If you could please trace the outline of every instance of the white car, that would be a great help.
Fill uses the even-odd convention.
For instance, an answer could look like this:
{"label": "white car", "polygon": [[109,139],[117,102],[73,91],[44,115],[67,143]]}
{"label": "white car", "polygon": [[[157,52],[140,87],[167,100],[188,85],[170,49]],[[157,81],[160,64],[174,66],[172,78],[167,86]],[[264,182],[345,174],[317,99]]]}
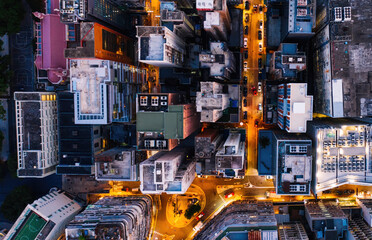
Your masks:
{"label": "white car", "polygon": [[261,111],[262,111],[262,104],[260,102],[258,105],[258,110]]}
{"label": "white car", "polygon": [[263,27],[263,20],[259,20],[259,29],[262,29]]}
{"label": "white car", "polygon": [[260,82],[258,82],[258,92],[261,92],[262,90],[262,83]]}
{"label": "white car", "polygon": [[244,62],[244,71],[247,71],[248,69],[248,63],[246,62]]}
{"label": "white car", "polygon": [[246,38],[244,38],[244,48],[247,48],[248,46],[248,39]]}
{"label": "white car", "polygon": [[263,47],[262,42],[259,42],[258,46],[259,48],[259,52],[262,52],[263,51]]}

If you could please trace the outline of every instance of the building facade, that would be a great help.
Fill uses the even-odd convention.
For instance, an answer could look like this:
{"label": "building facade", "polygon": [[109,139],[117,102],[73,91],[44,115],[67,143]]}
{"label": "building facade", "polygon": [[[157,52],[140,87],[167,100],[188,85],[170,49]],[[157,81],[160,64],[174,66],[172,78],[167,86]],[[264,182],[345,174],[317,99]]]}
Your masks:
{"label": "building facade", "polygon": [[53,190],[46,195],[36,200],[32,204],[28,204],[16,221],[3,240],[20,239],[37,239],[54,240],[59,238],[63,234],[65,227],[82,208],[80,204],[64,192],[57,190]]}
{"label": "building facade", "polygon": [[56,94],[51,92],[15,92],[14,95],[16,115],[17,133],[17,145],[18,165],[17,176],[21,178],[28,177],[41,178],[55,173],[56,165],[58,164],[58,160],[57,156],[58,152],[57,127],[57,107]]}
{"label": "building facade", "polygon": [[195,177],[195,162],[187,158],[187,154],[189,150],[181,147],[178,147],[169,152],[159,152],[141,163],[140,164],[140,180],[141,184],[140,186],[142,194],[159,194],[163,193],[172,194],[184,194],[192,183]]}
{"label": "building facade", "polygon": [[282,84],[278,86],[278,120],[277,124],[281,129],[291,133],[305,133],[307,124],[308,121],[312,121],[313,117],[313,96],[307,95],[307,83],[288,83],[286,84]]}
{"label": "building facade", "polygon": [[76,216],[68,225],[65,230],[65,235],[67,240],[77,240],[83,237],[87,239],[129,239],[127,240],[148,239],[151,225],[152,209],[152,201],[150,197],[146,196],[127,196],[125,197],[105,197],[90,205],[81,213]]}

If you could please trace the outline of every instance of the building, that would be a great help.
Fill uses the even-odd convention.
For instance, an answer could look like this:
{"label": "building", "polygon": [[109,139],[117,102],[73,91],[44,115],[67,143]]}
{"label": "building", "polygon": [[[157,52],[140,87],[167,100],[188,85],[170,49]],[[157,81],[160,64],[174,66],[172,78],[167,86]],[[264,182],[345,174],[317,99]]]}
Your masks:
{"label": "building", "polygon": [[51,92],[14,92],[17,131],[17,145],[18,165],[17,176],[21,178],[30,177],[41,178],[55,173],[56,166],[58,162],[57,156],[58,152],[57,127],[57,109],[56,94]]}
{"label": "building", "polygon": [[94,155],[98,153],[104,148],[103,143],[104,137],[103,139],[101,127],[87,124],[83,125],[74,124],[74,94],[67,92],[58,92],[57,98],[58,102],[58,145],[59,149],[58,154],[58,165],[56,169],[57,174],[78,175],[90,175],[94,174]]}
{"label": "building", "polygon": [[313,146],[316,151],[313,169],[314,189],[314,193],[320,192],[346,184],[361,185],[372,185],[372,175],[370,168],[372,159],[371,154],[372,143],[370,137],[372,129],[371,122],[354,119],[320,119],[308,123],[308,135],[313,139]]}
{"label": "building", "polygon": [[213,78],[220,79],[225,79],[230,80],[230,74],[235,71],[235,58],[232,52],[228,48],[227,44],[224,42],[210,42],[210,50],[202,51],[199,55],[200,68],[209,68],[209,76]]}
{"label": "building", "polygon": [[309,240],[309,238],[306,233],[304,226],[299,222],[292,222],[288,223],[283,223],[278,226],[279,238],[279,240]]}
{"label": "building", "polygon": [[184,12],[177,9],[177,5],[175,2],[167,1],[161,1],[160,4],[160,18],[162,26],[165,26],[172,31],[177,35],[184,38],[189,38],[194,36],[195,30],[194,26],[192,22],[189,18]]}
{"label": "building", "polygon": [[231,21],[229,12],[226,0],[196,0],[196,8],[199,14],[199,15],[203,16],[204,21],[203,24],[204,29],[214,40],[219,41],[223,41],[227,42],[229,39],[229,34],[231,30]]}
{"label": "building", "polygon": [[278,50],[273,53],[270,62],[270,73],[274,80],[294,80],[297,78],[297,74],[302,71],[306,69],[306,57],[305,52],[301,52],[297,50],[297,43],[281,43]]}
{"label": "building", "polygon": [[200,91],[197,92],[196,101],[197,112],[201,112],[201,122],[239,122],[239,99],[240,89],[238,85],[232,84],[222,84],[215,82],[200,82]]}
{"label": "building", "polygon": [[139,166],[139,162],[145,159],[146,155],[144,152],[139,152],[137,155],[135,148],[116,147],[109,150],[103,152],[95,156],[95,174],[96,180],[105,181],[138,181],[139,177],[138,175]]}
{"label": "building", "polygon": [[363,1],[353,0],[349,1],[343,0],[318,0],[317,17],[317,33],[314,39],[314,61],[315,93],[315,111],[335,118],[368,116],[372,116],[372,80],[370,76],[372,69],[372,58],[370,54],[366,54],[372,51],[371,39],[368,36],[372,35],[372,30],[364,26],[369,23],[372,16],[372,7],[368,1]]}
{"label": "building", "polygon": [[278,86],[278,121],[277,123],[280,128],[288,132],[293,133],[306,133],[306,126],[308,121],[312,121],[313,117],[313,96],[307,95],[307,83],[289,83],[287,84],[282,84]]}
{"label": "building", "polygon": [[246,168],[245,145],[245,131],[244,134],[238,132],[234,132],[231,130],[226,140],[220,146],[217,150],[215,158],[216,171],[220,174],[223,174],[224,177],[244,177]]}
{"label": "building", "polygon": [[282,40],[286,39],[289,40],[307,39],[311,38],[314,34],[312,30],[315,25],[316,7],[316,1],[312,0],[284,0],[282,9],[283,13],[282,26]]}
{"label": "building", "polygon": [[356,198],[357,203],[358,203],[362,210],[362,214],[363,218],[370,228],[371,226],[372,228],[372,199],[368,199]]}
{"label": "building", "polygon": [[137,130],[137,150],[171,150],[177,145],[179,139],[184,139],[187,137],[199,128],[199,116],[196,112],[195,104],[180,104],[180,97],[178,94],[170,93],[158,93],[154,94],[142,93],[137,95],[137,120],[136,124]]}
{"label": "building", "polygon": [[260,130],[259,133],[258,160],[258,169],[259,175],[275,175],[276,177],[275,186],[277,195],[310,195],[311,191],[312,173],[312,141],[305,135],[298,135],[291,134],[278,130]]}
{"label": "building", "polygon": [[273,207],[273,203],[268,201],[242,200],[238,200],[232,202],[206,224],[201,227],[201,230],[196,228],[197,233],[194,239],[197,240],[207,239],[211,240],[220,239],[259,239],[257,240],[266,239],[278,240],[277,223],[275,216]]}
{"label": "building", "polygon": [[348,229],[348,218],[335,201],[331,200],[321,200],[317,201],[313,200],[305,200],[305,216],[310,229],[313,233],[314,237],[313,239],[341,239],[347,235]]}
{"label": "building", "polygon": [[184,40],[182,38],[165,26],[137,26],[138,49],[138,61],[144,63],[160,67],[182,67],[185,61],[186,47]]}
{"label": "building", "polygon": [[94,22],[82,22],[79,24],[73,24],[67,25],[66,36],[67,40],[67,47],[65,50],[65,57],[71,59],[96,59],[109,60],[122,63],[128,65],[134,65],[134,40],[112,29]]}
{"label": "building", "polygon": [[172,194],[184,194],[192,183],[195,177],[195,163],[187,157],[189,149],[178,147],[169,152],[159,152],[141,163],[140,164],[140,183],[141,181],[140,189],[143,194],[159,194],[163,193]]}
{"label": "building", "polygon": [[53,84],[59,84],[66,81],[68,76],[66,60],[64,56],[64,49],[67,43],[66,42],[65,25],[60,22],[60,18],[57,11],[59,2],[58,0],[48,0],[45,14],[37,12],[33,13],[40,21],[35,21],[35,27],[36,49],[36,56],[35,63],[37,70],[38,80],[46,79]]}
{"label": "building", "polygon": [[141,0],[111,0],[111,2],[115,3],[117,5],[122,8],[127,9],[127,8],[135,10],[142,10],[145,6],[145,1]]}
{"label": "building", "polygon": [[216,170],[215,157],[216,152],[220,145],[223,141],[223,136],[218,129],[205,129],[195,137],[195,157],[197,162],[196,165],[196,173],[199,175],[215,175],[217,174]]}
{"label": "building", "polygon": [[60,0],[60,14],[61,22],[67,24],[72,25],[78,23],[82,21],[89,22],[96,22],[112,27],[116,28],[121,31],[127,31],[131,29],[131,25],[130,21],[128,17],[117,4],[112,1],[83,0]]}
{"label": "building", "polygon": [[74,218],[68,225],[65,230],[65,235],[67,240],[76,240],[81,239],[82,236],[87,239],[126,239],[130,240],[143,239],[148,239],[150,230],[152,217],[152,199],[148,196],[127,196],[125,197],[105,197],[90,205],[81,213]]}
{"label": "building", "polygon": [[54,240],[59,238],[63,233],[65,227],[82,208],[80,204],[64,192],[57,190],[53,190],[46,195],[33,202],[32,204],[28,204],[16,221],[3,240],[20,239],[37,239]]}

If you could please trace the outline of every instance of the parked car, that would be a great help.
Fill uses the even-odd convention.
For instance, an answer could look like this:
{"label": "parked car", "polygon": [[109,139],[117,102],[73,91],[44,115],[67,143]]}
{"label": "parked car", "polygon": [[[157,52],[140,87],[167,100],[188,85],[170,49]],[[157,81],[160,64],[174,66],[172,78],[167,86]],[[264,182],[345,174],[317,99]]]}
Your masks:
{"label": "parked car", "polygon": [[258,80],[260,80],[258,81],[263,80],[264,76],[263,78],[263,74],[262,71],[259,71],[258,76]]}
{"label": "parked car", "polygon": [[245,1],[245,10],[249,10],[250,6],[250,5],[249,1]]}
{"label": "parked car", "polygon": [[258,32],[258,40],[262,40],[262,32],[260,29]]}
{"label": "parked car", "polygon": [[259,121],[257,120],[255,120],[255,125],[254,123],[255,127],[259,127],[258,126]]}
{"label": "parked car", "polygon": [[234,192],[230,192],[225,194],[225,198],[227,198],[227,199],[232,197],[236,194]]}
{"label": "parked car", "polygon": [[252,86],[251,89],[253,95],[256,96],[257,94],[257,90],[255,86]]}
{"label": "parked car", "polygon": [[247,12],[245,15],[245,23],[248,23],[249,21],[249,14]]}
{"label": "parked car", "polygon": [[243,84],[246,85],[247,83],[247,76],[244,76],[243,80]]}
{"label": "parked car", "polygon": [[245,26],[244,30],[244,34],[247,35],[248,35],[248,31],[249,33],[248,29],[249,31],[248,26]]}
{"label": "parked car", "polygon": [[247,89],[245,86],[243,89],[243,96],[246,97],[248,93]]}
{"label": "parked car", "polygon": [[243,106],[246,107],[247,107],[247,99],[245,97],[243,101]]}
{"label": "parked car", "polygon": [[258,110],[261,111],[262,111],[262,104],[260,102],[258,105]]}
{"label": "parked car", "polygon": [[263,50],[262,42],[261,43],[260,41],[258,45],[259,49],[260,54]]}
{"label": "parked car", "polygon": [[243,114],[243,119],[246,120],[247,120],[247,111],[244,111]]}
{"label": "parked car", "polygon": [[247,71],[248,69],[248,63],[246,62],[244,62],[244,71]]}
{"label": "parked car", "polygon": [[196,218],[197,222],[198,221],[205,215],[204,212],[201,212]]}
{"label": "parked car", "polygon": [[261,4],[259,7],[259,13],[262,13],[263,11],[263,6]]}
{"label": "parked car", "polygon": [[245,50],[244,53],[244,58],[247,59],[248,59],[248,50]]}
{"label": "parked car", "polygon": [[257,10],[258,6],[256,5],[254,5],[253,8],[252,12],[257,12]]}
{"label": "parked car", "polygon": [[259,29],[263,29],[263,20],[259,20]]}
{"label": "parked car", "polygon": [[262,58],[259,58],[258,61],[258,68],[261,69],[262,67]]}
{"label": "parked car", "polygon": [[247,48],[248,46],[248,39],[246,38],[244,38],[244,48]]}
{"label": "parked car", "polygon": [[258,92],[261,92],[262,90],[262,83],[260,82],[258,82]]}

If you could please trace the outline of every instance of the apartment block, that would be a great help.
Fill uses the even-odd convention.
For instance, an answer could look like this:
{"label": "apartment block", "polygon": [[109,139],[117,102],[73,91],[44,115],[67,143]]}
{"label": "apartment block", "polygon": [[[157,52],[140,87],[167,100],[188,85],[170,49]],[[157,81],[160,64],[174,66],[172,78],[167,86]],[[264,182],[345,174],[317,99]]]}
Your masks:
{"label": "apartment block", "polygon": [[46,195],[36,200],[32,204],[28,204],[16,221],[3,240],[20,239],[37,239],[54,240],[59,238],[63,234],[65,227],[82,208],[81,205],[67,194],[59,190],[52,190]]}
{"label": "apartment block", "polygon": [[57,109],[56,94],[53,92],[14,92],[17,132],[17,147],[18,165],[17,176],[21,178],[31,177],[32,178],[41,178],[55,173],[56,165],[58,164],[58,160],[57,156],[58,152],[57,127]]}

